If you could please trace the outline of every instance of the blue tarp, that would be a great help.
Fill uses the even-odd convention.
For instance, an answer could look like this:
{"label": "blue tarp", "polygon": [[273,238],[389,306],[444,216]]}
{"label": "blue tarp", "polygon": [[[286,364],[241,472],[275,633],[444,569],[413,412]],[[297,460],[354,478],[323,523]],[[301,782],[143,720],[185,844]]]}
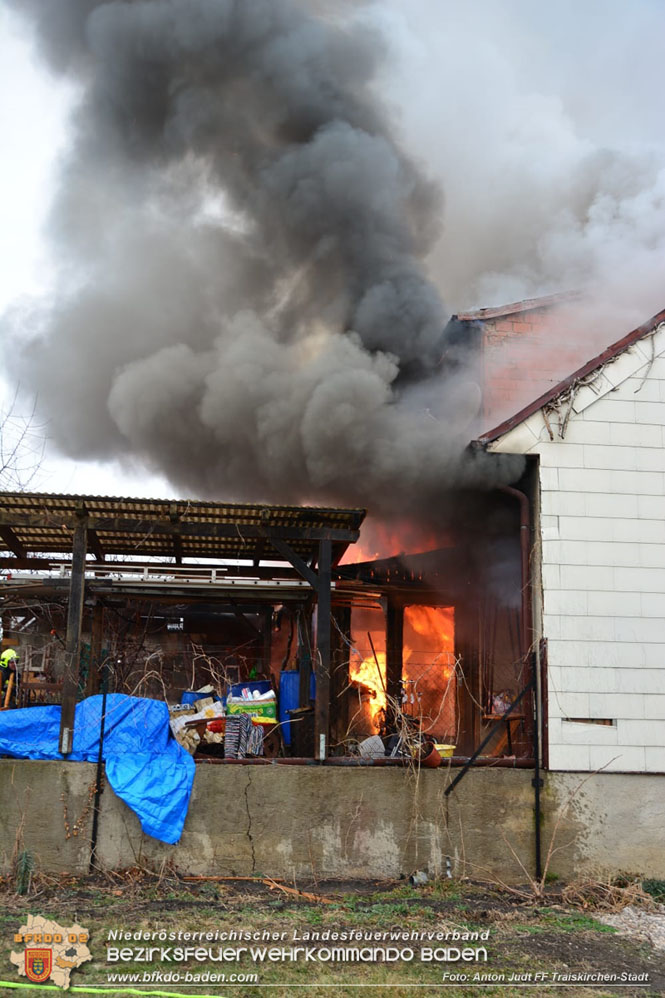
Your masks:
{"label": "blue tarp", "polygon": [[[168,708],[165,702],[110,693],[107,697],[103,752],[108,780],[115,793],[138,815],[144,832],[164,842],[175,843],[181,836],[193,783],[195,766],[192,757],[171,737]],[[73,752],[65,758],[58,750],[61,708],[57,706],[32,707],[0,712],[0,755],[41,760],[67,759],[73,761],[98,762],[103,696],[88,697],[76,706]]]}

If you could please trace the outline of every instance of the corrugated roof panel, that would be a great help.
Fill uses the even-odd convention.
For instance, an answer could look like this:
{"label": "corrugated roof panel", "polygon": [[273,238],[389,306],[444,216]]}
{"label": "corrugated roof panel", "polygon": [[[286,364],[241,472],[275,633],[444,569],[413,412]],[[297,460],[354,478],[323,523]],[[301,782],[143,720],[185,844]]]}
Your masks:
{"label": "corrugated roof panel", "polygon": [[[340,531],[344,534],[335,538],[336,547],[351,542],[365,517],[365,510],[324,507],[308,507],[215,503],[209,501],[161,500],[35,493],[0,493],[0,523],[10,527],[22,547],[28,552],[70,552],[76,516],[85,513],[89,517],[101,551],[110,555],[139,555],[173,557],[177,546],[182,556],[248,560],[256,558],[271,561],[283,560],[262,531],[278,530],[280,535],[300,557],[309,558],[319,545],[316,536],[306,536],[332,530]],[[196,535],[196,524],[208,530],[218,525],[222,535]],[[127,521],[134,521],[129,531]],[[186,531],[179,533],[178,524]],[[145,520],[145,534],[141,529]]]}

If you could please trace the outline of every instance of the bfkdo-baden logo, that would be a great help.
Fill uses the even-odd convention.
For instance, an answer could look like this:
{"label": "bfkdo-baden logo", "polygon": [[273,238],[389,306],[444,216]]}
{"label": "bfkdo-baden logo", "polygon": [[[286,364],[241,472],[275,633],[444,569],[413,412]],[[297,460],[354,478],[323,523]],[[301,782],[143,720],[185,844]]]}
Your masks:
{"label": "bfkdo-baden logo", "polygon": [[10,959],[17,969],[18,974],[35,983],[43,983],[49,980],[54,984],[65,989],[69,988],[71,971],[93,958],[87,945],[89,938],[88,930],[79,925],[63,926],[56,922],[40,916],[29,915],[26,924],[20,927],[13,940],[15,944],[23,944],[24,949],[11,952]]}

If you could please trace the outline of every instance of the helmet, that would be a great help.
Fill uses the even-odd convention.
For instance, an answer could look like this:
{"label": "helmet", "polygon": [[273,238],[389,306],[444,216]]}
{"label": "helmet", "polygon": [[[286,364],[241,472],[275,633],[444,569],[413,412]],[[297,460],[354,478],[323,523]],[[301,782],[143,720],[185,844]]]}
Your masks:
{"label": "helmet", "polygon": [[14,649],[10,648],[4,651],[0,656],[0,665],[4,667],[9,666],[10,662],[17,660],[18,656],[17,652]]}

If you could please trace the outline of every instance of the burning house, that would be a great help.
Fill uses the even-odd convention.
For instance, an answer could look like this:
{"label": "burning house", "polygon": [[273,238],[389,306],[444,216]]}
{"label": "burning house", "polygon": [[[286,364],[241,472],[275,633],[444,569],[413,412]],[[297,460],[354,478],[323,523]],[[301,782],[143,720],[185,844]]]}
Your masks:
{"label": "burning house", "polygon": [[[286,754],[322,759],[355,755],[366,738],[396,736],[401,722],[431,740],[459,748],[459,757],[470,757],[486,731],[529,682],[520,570],[518,491],[508,489],[490,498],[475,497],[476,511],[490,526],[465,531],[463,523],[434,550],[364,561],[349,561],[365,512],[360,510],[242,506],[11,493],[2,494],[2,532],[9,549],[3,559],[4,644],[21,646],[29,663],[19,687],[19,703],[24,706],[60,692],[63,704],[60,750],[69,754],[75,700],[100,690],[158,696],[177,703],[182,691],[212,684],[217,694],[226,696],[229,686],[266,680],[278,691],[290,682],[295,698],[280,706]],[[483,759],[514,764],[516,756],[532,759],[532,718],[525,702],[520,713],[498,733]],[[288,721],[287,706],[303,710],[298,727]],[[403,761],[403,751],[393,753],[393,762]]]}
{"label": "burning house", "polygon": [[[437,762],[448,755],[448,766],[486,765],[531,768],[534,764],[534,657],[527,654],[520,549],[521,492],[508,488],[497,494],[468,496],[474,515],[453,525],[433,550],[351,562],[350,558],[365,511],[110,499],[25,493],[2,493],[0,525],[7,549],[1,561],[3,646],[18,649],[22,665],[12,706],[29,715],[45,703],[60,703],[58,751],[48,755],[31,740],[24,752],[10,730],[16,711],[3,715],[0,742],[5,753],[40,759],[77,758],[77,705],[102,692],[177,703],[192,690],[206,689],[226,699],[239,687],[276,690],[280,714],[265,722],[262,748],[246,761],[292,767],[310,760],[336,767],[388,768],[407,774],[434,745]],[[195,756],[198,767],[237,765],[238,756],[209,745],[204,733]],[[97,715],[103,741],[104,712]]]}
{"label": "burning house", "polygon": [[[24,649],[37,674],[23,676],[22,704],[53,695],[63,703],[59,750],[69,754],[75,701],[100,689],[177,700],[183,689],[215,688],[221,695],[234,684],[265,681],[284,697],[276,738],[266,739],[263,759],[290,774],[309,758],[328,770],[407,773],[412,762],[395,748],[406,731],[452,747],[439,793],[451,800],[485,773],[502,789],[499,773],[535,771],[536,814],[540,807],[541,764],[550,796],[569,770],[608,770],[595,778],[609,819],[602,841],[613,842],[623,798],[631,797],[623,772],[655,774],[639,791],[646,811],[662,777],[661,692],[658,551],[649,541],[658,524],[662,357],[664,316],[660,313],[480,438],[473,446],[527,456],[524,473],[515,485],[441,496],[445,526],[364,523],[365,510],[123,500],[13,493],[2,495],[4,644]],[[539,859],[538,830],[531,825],[525,785],[509,789],[524,811],[520,829]],[[444,846],[430,829],[428,847],[435,866],[455,844],[448,818]],[[199,752],[197,772],[212,773],[231,761]],[[645,871],[659,869],[650,845],[638,859]],[[372,870],[388,861],[374,856]]]}
{"label": "burning house", "polygon": [[[364,809],[357,773],[372,781],[388,773],[400,800],[407,791],[411,759],[395,748],[406,731],[453,747],[418,805],[417,823],[433,868],[458,848],[451,818],[433,816],[438,798],[473,824],[469,810],[508,794],[525,850],[539,859],[538,831],[529,815],[544,807],[546,824],[559,819],[556,802],[572,787],[566,771],[598,771],[586,795],[603,802],[604,826],[593,824],[594,848],[574,855],[574,863],[610,861],[627,801],[639,802],[647,830],[662,780],[661,629],[657,529],[662,498],[661,384],[664,316],[660,313],[477,440],[472,447],[526,455],[525,470],[516,485],[441,496],[446,529],[411,523],[372,525],[363,510],[121,500],[14,493],[1,496],[4,644],[24,649],[28,662],[41,662],[42,674],[23,676],[22,704],[49,697],[63,702],[60,750],[67,756],[75,701],[100,689],[177,700],[183,690],[267,682],[284,699],[273,739],[266,738],[262,763],[288,782],[288,790],[316,815],[329,793],[351,795],[364,816],[352,839],[367,846],[327,860],[332,825],[319,842],[321,869],[357,871],[359,858],[374,871],[395,871],[414,846],[410,838],[390,858],[362,837],[375,808]],[[204,752],[197,752],[197,779],[213,794],[217,779],[239,781],[237,761]],[[658,874],[658,850],[646,840],[629,844],[632,866]],[[276,842],[299,868],[291,833],[282,828]],[[404,800],[400,817],[388,822],[391,837],[415,805]],[[259,846],[266,862],[277,861],[269,835]],[[187,823],[183,833],[182,864],[190,866]],[[195,840],[207,818],[194,807]],[[311,764],[318,764],[317,789],[311,788]],[[122,857],[109,846],[108,862]]]}

